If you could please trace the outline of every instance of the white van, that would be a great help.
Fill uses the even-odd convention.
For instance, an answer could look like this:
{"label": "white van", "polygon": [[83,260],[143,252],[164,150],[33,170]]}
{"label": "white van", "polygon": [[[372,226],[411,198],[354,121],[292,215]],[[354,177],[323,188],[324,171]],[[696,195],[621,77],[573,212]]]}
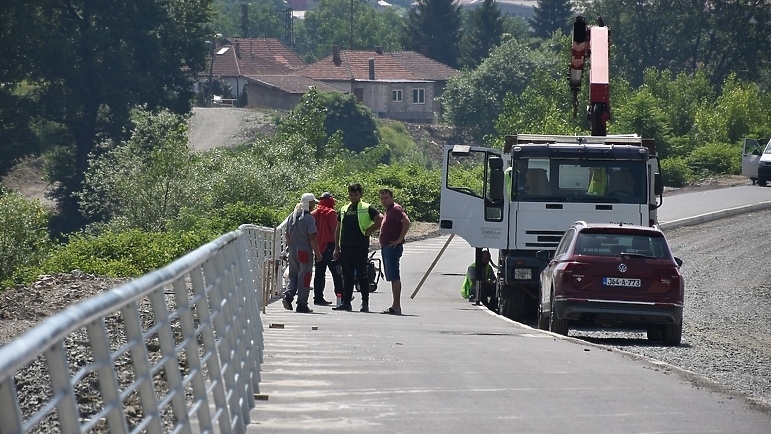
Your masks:
{"label": "white van", "polygon": [[757,184],[761,186],[766,186],[768,182],[771,182],[771,138],[764,148],[754,139],[744,139],[744,144],[742,154],[742,175],[748,177],[752,180],[753,184]]}

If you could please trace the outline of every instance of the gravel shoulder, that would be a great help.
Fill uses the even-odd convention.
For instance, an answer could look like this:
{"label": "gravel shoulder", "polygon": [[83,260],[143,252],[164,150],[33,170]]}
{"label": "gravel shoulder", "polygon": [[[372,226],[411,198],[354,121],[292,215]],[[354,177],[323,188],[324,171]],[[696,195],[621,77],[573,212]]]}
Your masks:
{"label": "gravel shoulder", "polygon": [[[644,332],[589,330],[571,330],[570,336],[667,363],[698,375],[691,379],[698,385],[713,387],[716,383],[721,391],[733,391],[736,395],[759,401],[766,412],[771,408],[771,323],[768,319],[771,311],[771,270],[766,266],[771,255],[771,227],[765,224],[771,217],[771,211],[761,211],[715,221],[696,226],[673,229],[666,233],[674,254],[685,261],[682,270],[686,283],[683,338],[681,346],[671,347],[648,343]],[[697,376],[701,376],[710,381],[703,381]]]}

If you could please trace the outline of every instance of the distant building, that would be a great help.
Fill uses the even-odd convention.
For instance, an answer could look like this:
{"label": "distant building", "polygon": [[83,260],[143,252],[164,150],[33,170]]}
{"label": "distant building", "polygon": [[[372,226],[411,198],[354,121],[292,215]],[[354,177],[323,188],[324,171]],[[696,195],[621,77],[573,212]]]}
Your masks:
{"label": "distant building", "polygon": [[[538,5],[536,0],[497,0],[497,4],[502,13],[515,17],[526,18],[530,18],[534,15],[533,8]],[[483,0],[455,0],[455,4],[464,9],[475,9],[483,3]]]}
{"label": "distant building", "polygon": [[408,51],[394,52],[385,52],[377,46],[374,51],[341,50],[335,45],[331,55],[297,71],[301,75],[343,89],[353,95],[379,117],[410,122],[432,123],[441,109],[437,98],[442,92],[449,78],[460,73],[457,70],[415,52]]}
{"label": "distant building", "polygon": [[353,95],[379,117],[411,122],[432,123],[441,110],[437,98],[443,91],[449,78],[460,73],[459,71],[416,52],[409,51],[385,52],[379,46],[370,51],[356,50],[342,50],[334,46],[331,55],[309,66],[290,49],[274,38],[230,38],[222,41],[213,51],[211,70],[199,76],[199,83],[216,79],[229,83],[233,95],[210,95],[215,105],[236,105],[291,110],[300,102],[300,98],[311,88]]}

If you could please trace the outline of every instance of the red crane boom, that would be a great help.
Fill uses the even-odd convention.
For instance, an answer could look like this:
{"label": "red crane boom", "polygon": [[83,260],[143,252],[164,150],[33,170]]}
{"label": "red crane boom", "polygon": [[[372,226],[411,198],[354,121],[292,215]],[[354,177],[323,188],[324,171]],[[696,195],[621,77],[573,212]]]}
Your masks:
{"label": "red crane boom", "polygon": [[577,116],[578,98],[578,92],[580,91],[585,62],[588,57],[589,69],[589,96],[587,110],[587,116],[591,124],[591,135],[598,136],[607,136],[607,123],[610,117],[609,53],[610,43],[610,29],[604,25],[603,18],[599,18],[599,26],[588,26],[582,16],[577,16],[573,26],[573,41],[571,49],[571,56],[569,80],[573,98],[574,117]]}

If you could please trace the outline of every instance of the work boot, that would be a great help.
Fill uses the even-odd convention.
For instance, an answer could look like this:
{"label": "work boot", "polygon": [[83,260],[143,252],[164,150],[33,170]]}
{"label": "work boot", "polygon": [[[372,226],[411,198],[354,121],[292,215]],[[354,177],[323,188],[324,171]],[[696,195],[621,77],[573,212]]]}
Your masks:
{"label": "work boot", "polygon": [[283,307],[287,310],[293,310],[292,301],[292,300],[286,297],[283,297],[282,300]]}
{"label": "work boot", "polygon": [[313,309],[312,311],[307,305],[302,305],[298,304],[296,310],[297,313],[313,313]]}
{"label": "work boot", "polygon": [[344,302],[339,306],[332,308],[333,310],[342,311],[352,311],[352,307],[351,303],[346,303]]}
{"label": "work boot", "polygon": [[360,310],[360,312],[369,312],[369,310],[368,303],[362,303]]}

